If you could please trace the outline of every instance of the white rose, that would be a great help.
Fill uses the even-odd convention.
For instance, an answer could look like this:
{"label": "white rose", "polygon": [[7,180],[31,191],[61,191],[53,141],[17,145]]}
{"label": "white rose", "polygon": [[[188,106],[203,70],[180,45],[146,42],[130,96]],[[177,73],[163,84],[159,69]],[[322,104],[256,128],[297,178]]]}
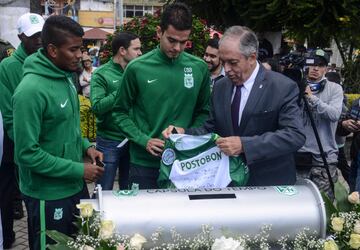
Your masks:
{"label": "white rose", "polygon": [[105,220],[101,221],[101,224],[99,233],[99,237],[102,239],[109,239],[113,234],[114,228],[115,230],[115,226],[113,222],[114,221],[108,220]]}
{"label": "white rose", "polygon": [[137,233],[130,239],[130,249],[137,250],[141,250],[143,245],[143,244],[147,242],[146,238],[145,238],[141,235]]}
{"label": "white rose", "polygon": [[81,203],[76,205],[77,208],[80,209],[80,216],[83,218],[88,218],[92,216],[93,212],[93,207],[91,203]]}
{"label": "white rose", "polygon": [[233,239],[232,237],[228,238],[225,238],[223,235],[220,239],[216,239],[211,248],[211,250],[244,250],[244,247],[243,247],[241,242]]}
{"label": "white rose", "polygon": [[358,234],[351,234],[350,237],[349,244],[352,250],[353,249],[359,249],[360,247],[360,235]]}
{"label": "white rose", "polygon": [[117,246],[116,249],[117,250],[125,250],[125,246],[122,244],[121,244]]}
{"label": "white rose", "polygon": [[95,250],[93,247],[86,245],[82,247],[82,250]]}
{"label": "white rose", "polygon": [[339,248],[334,240],[328,240],[326,241],[325,242],[323,248],[323,250],[339,250]]}
{"label": "white rose", "polygon": [[360,234],[360,220],[356,220],[354,225],[353,232],[357,234]]}
{"label": "white rose", "polygon": [[352,192],[348,197],[348,201],[353,204],[360,204],[359,192]]}
{"label": "white rose", "polygon": [[334,217],[331,222],[332,227],[335,232],[341,232],[343,229],[344,222],[345,222],[343,218],[339,217]]}

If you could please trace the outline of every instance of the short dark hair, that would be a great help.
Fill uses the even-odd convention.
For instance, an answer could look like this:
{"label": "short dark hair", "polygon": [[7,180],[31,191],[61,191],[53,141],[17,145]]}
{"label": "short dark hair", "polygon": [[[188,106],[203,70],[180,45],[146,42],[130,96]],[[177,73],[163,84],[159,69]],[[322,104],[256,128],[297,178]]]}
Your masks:
{"label": "short dark hair", "polygon": [[82,37],[84,34],[83,28],[75,21],[69,17],[58,15],[50,16],[45,22],[41,35],[42,41],[42,45],[45,50],[49,44],[53,44],[58,47],[64,44],[68,35],[72,35],[78,37]]}
{"label": "short dark hair", "polygon": [[183,3],[180,3],[176,2],[176,3],[166,6],[163,13],[162,14],[160,22],[160,27],[162,31],[164,31],[169,27],[167,26],[171,25],[177,30],[183,31],[186,30],[191,30],[192,26],[192,15],[191,11],[188,6]]}
{"label": "short dark hair", "polygon": [[114,56],[118,51],[120,47],[124,47],[126,50],[130,45],[131,41],[136,39],[139,38],[136,34],[129,32],[118,32],[113,38],[111,46],[112,46],[112,52]]}
{"label": "short dark hair", "polygon": [[213,48],[218,49],[219,47],[219,39],[216,39],[212,38],[214,39],[209,39],[207,45],[208,46],[212,47]]}

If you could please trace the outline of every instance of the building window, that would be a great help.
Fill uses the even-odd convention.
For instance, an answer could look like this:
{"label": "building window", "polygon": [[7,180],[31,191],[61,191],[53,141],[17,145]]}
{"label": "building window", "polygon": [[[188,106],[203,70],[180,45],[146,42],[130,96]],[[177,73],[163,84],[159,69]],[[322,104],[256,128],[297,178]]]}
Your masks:
{"label": "building window", "polygon": [[125,17],[133,17],[134,15],[134,6],[132,5],[124,5],[123,8],[124,14],[125,12]]}
{"label": "building window", "polygon": [[124,5],[123,8],[125,16],[125,17],[130,18],[135,17],[139,17],[143,16],[148,13],[149,14],[153,14],[154,12],[154,7],[152,6],[148,6],[130,5]]}
{"label": "building window", "polygon": [[144,15],[144,11],[143,6],[135,6],[135,15],[136,17],[140,17]]}

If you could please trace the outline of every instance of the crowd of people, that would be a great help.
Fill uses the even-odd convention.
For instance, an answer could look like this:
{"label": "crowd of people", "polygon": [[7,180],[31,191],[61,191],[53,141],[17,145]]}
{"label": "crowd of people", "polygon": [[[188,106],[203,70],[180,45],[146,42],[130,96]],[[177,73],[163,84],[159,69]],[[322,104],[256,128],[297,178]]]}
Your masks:
{"label": "crowd of people", "polygon": [[[3,60],[0,65],[0,108],[3,119],[4,133],[4,152],[0,170],[0,201],[3,247],[10,248],[15,239],[13,228],[13,194],[18,183],[28,216],[29,249],[40,249],[52,241],[45,236],[45,230],[57,230],[70,236],[76,231],[73,222],[80,199],[89,198],[86,182],[97,182],[105,190],[113,190],[115,175],[119,172],[119,189],[127,189],[134,183],[139,184],[139,189],[159,189],[158,182],[160,163],[167,160],[162,155],[166,139],[174,133],[196,135],[215,133],[220,137],[215,142],[224,155],[241,158],[249,170],[248,186],[295,185],[297,178],[309,178],[333,200],[334,192],[331,183],[338,181],[339,174],[343,173],[352,190],[360,190],[360,156],[359,152],[360,104],[357,99],[347,111],[343,101],[344,94],[340,84],[326,74],[329,56],[323,49],[312,50],[311,62],[306,65],[306,84],[303,92],[296,82],[273,68],[265,68],[259,59],[259,39],[251,29],[243,26],[233,26],[227,29],[221,38],[210,39],[202,59],[184,52],[192,27],[192,15],[190,9],[183,3],[173,3],[164,8],[156,33],[160,45],[142,56],[141,38],[127,31],[115,34],[111,44],[113,56],[106,64],[93,68],[90,56],[82,52],[84,31],[79,24],[67,16],[50,16],[45,22],[40,15],[29,13],[19,17],[18,32],[21,44],[11,56]],[[89,98],[96,118],[97,131],[96,146],[81,136],[78,93],[74,76],[76,72],[84,95]],[[351,168],[339,164],[339,147],[345,143],[336,141],[336,134],[340,138],[353,132],[352,163]],[[90,162],[83,162],[83,156],[89,156]]]}

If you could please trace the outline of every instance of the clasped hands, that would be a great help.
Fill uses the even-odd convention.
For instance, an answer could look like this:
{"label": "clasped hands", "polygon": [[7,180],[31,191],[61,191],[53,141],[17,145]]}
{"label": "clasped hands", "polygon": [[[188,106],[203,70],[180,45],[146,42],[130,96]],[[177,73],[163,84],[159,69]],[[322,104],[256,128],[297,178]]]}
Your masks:
{"label": "clasped hands", "polygon": [[356,121],[352,119],[350,119],[342,121],[342,126],[347,130],[350,132],[359,132],[360,130],[360,122],[358,121]]}
{"label": "clasped hands", "polygon": [[97,157],[100,161],[103,161],[103,154],[99,151],[97,150],[93,147],[89,147],[86,152],[87,156],[89,156],[92,162],[93,163],[84,163],[84,178],[86,182],[94,182],[98,180],[103,174],[104,170],[104,168],[96,165],[96,161]]}

